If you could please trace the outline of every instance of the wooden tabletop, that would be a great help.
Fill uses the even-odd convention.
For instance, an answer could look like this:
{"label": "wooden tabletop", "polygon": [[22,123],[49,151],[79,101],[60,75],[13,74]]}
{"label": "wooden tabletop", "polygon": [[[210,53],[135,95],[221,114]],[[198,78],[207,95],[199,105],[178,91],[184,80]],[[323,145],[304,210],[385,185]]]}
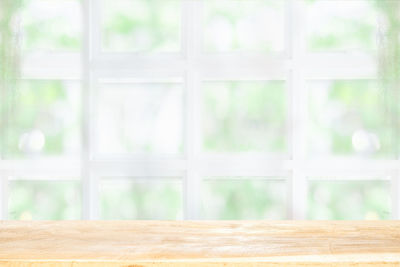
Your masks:
{"label": "wooden tabletop", "polygon": [[171,266],[315,266],[400,266],[400,221],[353,221],[349,222],[311,221],[221,221],[217,222],[205,221],[77,221],[52,222],[1,221],[0,226],[0,266],[72,266],[76,267],[91,266],[122,266],[126,267]]}

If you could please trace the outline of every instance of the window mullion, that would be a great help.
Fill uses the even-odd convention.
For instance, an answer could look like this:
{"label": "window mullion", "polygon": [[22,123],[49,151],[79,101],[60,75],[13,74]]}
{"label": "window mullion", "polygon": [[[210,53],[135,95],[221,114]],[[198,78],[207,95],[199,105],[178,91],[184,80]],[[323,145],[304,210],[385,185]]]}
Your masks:
{"label": "window mullion", "polygon": [[98,183],[90,168],[92,134],[92,120],[91,116],[92,102],[93,97],[91,88],[93,84],[91,79],[93,72],[90,62],[91,62],[92,56],[96,56],[98,51],[97,46],[99,45],[96,33],[100,27],[98,17],[99,1],[95,0],[85,0],[83,3],[83,41],[82,62],[83,66],[82,85],[83,83],[82,92],[82,154],[81,158],[82,188],[82,199],[83,203],[82,208],[82,215],[83,219],[98,219],[98,208],[99,204],[98,197]]}
{"label": "window mullion", "polygon": [[304,10],[303,1],[297,0],[288,0],[287,20],[288,42],[287,51],[291,60],[291,69],[289,73],[289,81],[288,81],[291,111],[290,113],[291,119],[291,137],[290,144],[293,163],[292,176],[289,185],[291,194],[290,198],[291,200],[288,211],[290,219],[305,219],[306,215],[307,193],[307,184],[306,175],[303,169],[302,163],[305,157],[306,123],[306,105],[307,99],[306,90],[304,84],[303,66],[304,52]]}
{"label": "window mullion", "polygon": [[185,132],[185,143],[187,166],[186,175],[184,185],[184,219],[200,219],[201,178],[196,167],[195,157],[197,153],[199,145],[200,123],[199,112],[200,98],[199,94],[200,84],[199,72],[196,66],[196,62],[200,52],[201,34],[201,29],[200,14],[203,2],[195,0],[188,0],[183,1],[182,22],[183,32],[182,36],[183,40],[183,49],[186,59],[186,90],[185,97],[186,103]]}

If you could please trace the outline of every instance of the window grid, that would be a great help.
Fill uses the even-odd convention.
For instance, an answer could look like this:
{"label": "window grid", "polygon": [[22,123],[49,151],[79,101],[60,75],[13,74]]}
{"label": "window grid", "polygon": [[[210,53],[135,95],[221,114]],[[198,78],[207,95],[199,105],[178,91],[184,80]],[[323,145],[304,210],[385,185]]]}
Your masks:
{"label": "window grid", "polygon": [[[127,176],[139,176],[143,164],[150,165],[156,175],[166,176],[167,173],[179,174],[184,182],[184,219],[200,219],[201,181],[203,177],[218,174],[228,176],[230,172],[237,176],[245,175],[266,176],[288,174],[288,199],[287,219],[306,219],[307,191],[307,178],[319,172],[324,173],[338,170],[344,174],[355,173],[359,176],[364,176],[374,172],[385,173],[390,172],[391,178],[392,219],[400,219],[400,184],[399,180],[400,160],[312,160],[306,159],[305,151],[307,107],[307,91],[304,83],[309,79],[342,78],[370,78],[375,76],[374,63],[367,57],[356,55],[335,56],[325,55],[307,55],[305,51],[304,20],[305,13],[303,0],[286,0],[286,46],[285,57],[275,56],[242,55],[239,59],[233,54],[223,55],[202,55],[200,47],[202,34],[195,34],[202,32],[201,9],[203,0],[182,0],[182,54],[141,55],[121,53],[117,55],[101,53],[100,18],[101,13],[100,0],[84,0],[83,4],[82,97],[82,155],[81,160],[51,164],[35,162],[32,166],[25,162],[4,160],[0,162],[0,213],[1,219],[7,219],[8,185],[8,177],[15,172],[29,173],[32,169],[44,173],[63,170],[80,173],[82,178],[82,219],[99,219],[98,178],[105,174],[123,173]],[[185,80],[185,107],[187,111],[185,119],[184,138],[185,153],[182,157],[164,157],[147,160],[138,158],[128,159],[98,159],[93,153],[93,93],[99,77],[110,76],[136,77],[149,75],[141,67],[156,66],[152,72],[164,76],[183,76]],[[201,99],[199,95],[202,81],[232,79],[261,79],[286,78],[289,99],[288,103],[290,130],[288,150],[291,157],[283,159],[271,159],[262,155],[251,158],[241,157],[214,157],[200,154],[200,145]],[[43,68],[37,70],[34,60],[27,60],[23,66],[23,78],[39,77],[77,79],[78,75],[74,67],[67,67],[70,61],[59,61],[57,57],[44,58]],[[58,62],[68,62],[61,72],[54,68]],[[345,68],[344,64],[350,61],[361,68]],[[236,69],[234,65],[248,66],[249,71]],[[328,59],[331,64],[322,64]]]}

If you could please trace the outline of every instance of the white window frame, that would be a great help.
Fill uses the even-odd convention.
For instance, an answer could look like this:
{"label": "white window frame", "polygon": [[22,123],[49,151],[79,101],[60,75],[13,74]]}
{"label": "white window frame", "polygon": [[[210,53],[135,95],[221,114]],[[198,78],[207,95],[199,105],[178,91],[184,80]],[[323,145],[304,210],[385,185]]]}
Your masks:
{"label": "white window frame", "polygon": [[[25,59],[22,65],[23,79],[73,79],[82,81],[82,112],[83,116],[81,124],[82,148],[81,158],[67,162],[29,161],[0,160],[0,219],[7,219],[8,192],[8,177],[17,173],[35,173],[47,174],[64,172],[82,178],[82,219],[99,219],[99,179],[103,176],[119,176],[134,177],[143,175],[143,166],[152,170],[153,176],[181,176],[183,182],[184,220],[201,219],[201,180],[207,176],[241,176],[286,177],[288,203],[287,219],[306,219],[307,207],[307,180],[311,177],[324,177],[328,173],[335,173],[339,176],[353,174],[358,177],[367,177],[374,173],[391,176],[392,219],[400,219],[400,184],[399,180],[400,160],[341,160],[315,160],[306,158],[307,114],[307,96],[306,81],[314,79],[362,79],[376,78],[376,66],[372,58],[359,54],[307,54],[305,47],[305,12],[304,0],[284,0],[286,5],[285,36],[285,52],[281,55],[269,55],[224,53],[224,55],[202,53],[202,9],[204,0],[182,0],[181,52],[168,54],[143,55],[135,53],[101,53],[100,48],[101,41],[100,30],[101,0],[83,0],[82,8],[83,24],[83,45],[81,57],[74,54],[53,54],[48,59],[33,55]],[[94,103],[93,92],[99,78],[126,78],[149,77],[150,71],[144,71],[144,67],[151,68],[152,76],[183,78],[185,96],[184,143],[185,151],[182,156],[145,157],[109,158],[99,158],[93,153],[94,149]],[[211,156],[201,153],[201,81],[230,79],[256,80],[285,79],[287,92],[289,133],[288,140],[288,157],[274,159],[262,154],[254,156]],[[349,61],[359,68],[347,68]],[[40,60],[41,64],[39,69],[36,63]],[[82,69],[75,68],[81,63]],[[246,66],[245,70],[239,66]]]}

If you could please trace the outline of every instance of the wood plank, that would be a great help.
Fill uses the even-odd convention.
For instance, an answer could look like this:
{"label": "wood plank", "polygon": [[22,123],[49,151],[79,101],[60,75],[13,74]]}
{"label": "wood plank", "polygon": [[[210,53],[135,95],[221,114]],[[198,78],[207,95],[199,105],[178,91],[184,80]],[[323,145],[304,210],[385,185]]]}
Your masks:
{"label": "wood plank", "polygon": [[400,221],[217,221],[73,221],[53,222],[1,221],[0,226],[0,266],[69,266],[80,267],[109,266],[113,267],[122,266],[126,267],[173,266],[336,266],[400,266]]}

